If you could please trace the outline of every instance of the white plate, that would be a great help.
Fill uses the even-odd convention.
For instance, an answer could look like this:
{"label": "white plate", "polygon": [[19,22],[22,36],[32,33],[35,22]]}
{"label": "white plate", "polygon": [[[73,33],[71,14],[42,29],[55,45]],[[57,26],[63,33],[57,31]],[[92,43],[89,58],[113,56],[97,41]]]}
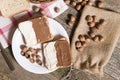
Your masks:
{"label": "white plate", "polygon": [[[33,73],[40,74],[44,74],[52,72],[53,71],[48,70],[45,66],[44,68],[44,65],[41,66],[35,63],[29,63],[31,62],[20,54],[21,51],[20,46],[24,44],[22,36],[19,30],[17,28],[13,36],[12,43],[12,48],[13,54],[16,60],[20,65],[21,66],[26,70]],[[51,33],[55,36],[60,35],[66,37],[68,40],[69,42],[69,38],[67,34],[67,33],[61,24],[60,24],[56,21],[52,19],[48,18],[49,23],[50,25],[50,29]],[[39,46],[34,46],[37,47]]]}

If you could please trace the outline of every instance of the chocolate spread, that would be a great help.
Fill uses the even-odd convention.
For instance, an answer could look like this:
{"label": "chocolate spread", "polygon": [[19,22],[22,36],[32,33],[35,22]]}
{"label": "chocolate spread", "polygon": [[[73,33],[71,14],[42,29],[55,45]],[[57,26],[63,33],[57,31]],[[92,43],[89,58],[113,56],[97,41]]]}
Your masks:
{"label": "chocolate spread", "polygon": [[57,40],[55,44],[55,46],[57,53],[56,52],[57,56],[58,62],[57,66],[61,66],[65,67],[66,66],[70,66],[71,64],[71,57],[70,46],[67,41],[68,40]]}
{"label": "chocolate spread", "polygon": [[38,43],[41,42],[42,43],[48,41],[52,39],[52,36],[50,32],[48,23],[47,18],[43,17],[38,17],[40,18],[36,18],[31,20],[33,23],[33,28],[36,34],[37,41]]}

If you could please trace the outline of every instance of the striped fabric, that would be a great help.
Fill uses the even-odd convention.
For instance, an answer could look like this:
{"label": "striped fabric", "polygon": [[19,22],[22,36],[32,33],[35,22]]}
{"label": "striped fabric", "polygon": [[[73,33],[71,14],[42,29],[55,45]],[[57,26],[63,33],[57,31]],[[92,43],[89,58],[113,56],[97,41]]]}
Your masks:
{"label": "striped fabric", "polygon": [[[0,17],[0,41],[2,44],[4,48],[7,48],[10,44],[11,46],[12,37],[14,32],[17,27],[17,24],[22,21],[24,21],[28,19],[33,16],[34,12],[33,13],[32,8],[30,10],[19,14],[14,16],[15,17],[9,18],[5,18],[1,16]],[[31,4],[30,3],[31,7],[34,5],[35,5],[43,9],[44,9],[45,13],[46,11],[46,16],[53,18],[59,15],[65,11],[68,7],[67,6],[64,2],[63,0],[57,0],[59,1],[43,4]],[[55,8],[56,6],[60,8],[60,12],[58,13],[57,14],[54,10],[54,6]]]}

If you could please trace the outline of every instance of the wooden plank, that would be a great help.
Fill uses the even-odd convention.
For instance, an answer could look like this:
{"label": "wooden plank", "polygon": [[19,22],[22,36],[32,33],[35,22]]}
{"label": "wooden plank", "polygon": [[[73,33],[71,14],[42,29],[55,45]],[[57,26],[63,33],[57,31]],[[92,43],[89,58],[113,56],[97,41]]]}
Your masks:
{"label": "wooden plank", "polygon": [[6,49],[9,54],[8,56],[12,61],[15,67],[15,71],[11,72],[5,62],[2,56],[0,54],[0,80],[58,80],[50,74],[44,74],[46,75],[38,74],[34,74],[29,72],[25,70],[16,62],[14,58],[11,54],[11,49],[10,51],[11,48],[10,47]]}

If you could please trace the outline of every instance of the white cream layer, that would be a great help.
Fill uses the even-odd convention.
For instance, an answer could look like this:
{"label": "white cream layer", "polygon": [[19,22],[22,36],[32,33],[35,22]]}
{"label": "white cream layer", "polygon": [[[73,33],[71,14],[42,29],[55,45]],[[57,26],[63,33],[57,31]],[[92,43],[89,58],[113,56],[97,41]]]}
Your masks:
{"label": "white cream layer", "polygon": [[24,21],[26,22],[21,22],[19,25],[19,29],[23,35],[25,39],[26,45],[29,46],[33,46],[33,45],[37,44],[37,42],[36,35],[32,26],[32,22],[30,21]]}
{"label": "white cream layer", "polygon": [[57,63],[58,63],[57,59],[56,50],[54,44],[55,46],[55,42],[50,42],[45,44],[44,45],[44,54],[46,63],[45,64],[49,70],[52,70],[57,68]]}

